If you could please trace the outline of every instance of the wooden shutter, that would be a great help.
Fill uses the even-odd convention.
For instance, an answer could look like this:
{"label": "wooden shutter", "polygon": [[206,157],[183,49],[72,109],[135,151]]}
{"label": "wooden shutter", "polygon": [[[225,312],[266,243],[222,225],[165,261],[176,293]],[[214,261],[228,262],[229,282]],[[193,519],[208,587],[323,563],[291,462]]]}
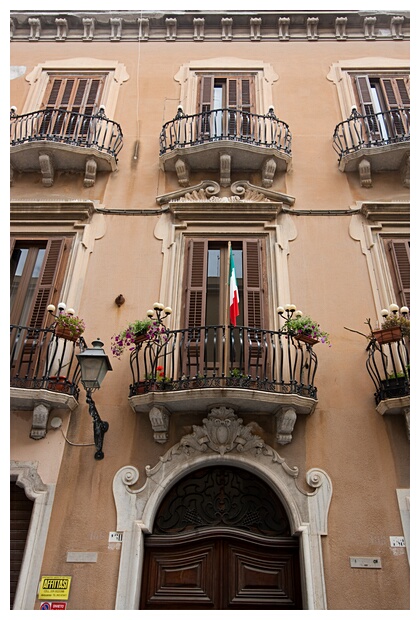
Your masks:
{"label": "wooden shutter", "polygon": [[201,76],[199,112],[201,113],[201,126],[200,130],[201,134],[208,135],[210,134],[210,112],[213,108],[214,76]]}
{"label": "wooden shutter", "polygon": [[261,262],[262,253],[261,240],[245,240],[243,243],[243,279],[244,301],[244,324],[251,328],[263,328],[263,296],[262,261]]}
{"label": "wooden shutter", "polygon": [[10,484],[10,609],[13,609],[14,600],[17,587],[29,529],[33,506],[33,502],[27,498],[24,490],[11,481]]}
{"label": "wooden shutter", "polygon": [[368,134],[367,141],[373,141],[381,138],[380,132],[377,119],[375,115],[371,92],[370,85],[370,81],[368,76],[365,75],[356,77],[356,83],[363,115],[367,116],[365,127]]}
{"label": "wooden shutter", "polygon": [[204,239],[190,239],[188,243],[187,269],[186,286],[186,300],[185,321],[187,327],[197,327],[205,325],[206,294],[207,278],[207,269],[208,241]]}
{"label": "wooden shutter", "polygon": [[410,244],[409,240],[397,239],[388,241],[388,246],[393,266],[397,290],[396,292],[399,296],[401,305],[407,305],[410,309],[410,257],[409,252],[410,248]]}
{"label": "wooden shutter", "polygon": [[58,285],[58,277],[62,272],[65,266],[63,261],[65,250],[65,244],[66,240],[63,238],[50,238],[47,242],[44,260],[38,280],[38,284],[34,293],[34,297],[28,322],[28,325],[33,328],[41,328],[44,326],[47,306],[53,301],[53,297]]}
{"label": "wooden shutter", "polygon": [[[252,76],[246,76],[242,77],[233,77],[227,79],[227,106],[231,111],[228,112],[228,131],[230,135],[240,135],[242,136],[250,134],[250,112],[252,112],[252,98],[253,80]],[[237,110],[241,110],[238,115]]]}
{"label": "wooden shutter", "polygon": [[386,110],[390,112],[390,123],[392,123],[391,132],[393,136],[397,135],[401,136],[409,132],[408,120],[405,113],[400,109],[409,108],[410,104],[410,99],[407,87],[404,78],[382,78],[380,81],[386,108]]}

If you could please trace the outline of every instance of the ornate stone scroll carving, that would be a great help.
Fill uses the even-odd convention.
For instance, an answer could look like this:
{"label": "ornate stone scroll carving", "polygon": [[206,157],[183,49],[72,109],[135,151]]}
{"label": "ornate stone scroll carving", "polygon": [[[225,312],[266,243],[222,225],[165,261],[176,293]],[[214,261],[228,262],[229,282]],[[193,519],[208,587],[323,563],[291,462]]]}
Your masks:
{"label": "ornate stone scroll carving", "polygon": [[272,186],[275,173],[277,168],[277,164],[274,158],[270,158],[264,162],[262,170],[262,183],[263,187],[268,188]]}
{"label": "ornate stone scroll carving", "polygon": [[391,19],[390,29],[391,31],[391,35],[393,39],[403,39],[404,37],[403,33],[402,32],[402,28],[404,20],[404,16],[393,16]]}
{"label": "ornate stone scroll carving", "polygon": [[366,159],[363,159],[359,164],[358,168],[359,172],[359,177],[361,186],[367,188],[372,187],[371,168],[370,162]]}
{"label": "ornate stone scroll carving", "polygon": [[175,165],[175,169],[178,179],[178,183],[183,187],[188,186],[189,180],[189,168],[187,164],[184,159],[180,157],[176,160]]}
{"label": "ornate stone scroll carving", "polygon": [[94,157],[91,157],[86,160],[85,168],[84,187],[90,187],[94,186],[96,178],[97,168],[97,163]]}

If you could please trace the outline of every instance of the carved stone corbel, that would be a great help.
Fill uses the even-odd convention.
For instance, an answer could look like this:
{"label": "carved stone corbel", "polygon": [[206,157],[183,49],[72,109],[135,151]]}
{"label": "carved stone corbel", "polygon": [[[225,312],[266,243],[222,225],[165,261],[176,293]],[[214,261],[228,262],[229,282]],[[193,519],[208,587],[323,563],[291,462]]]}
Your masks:
{"label": "carved stone corbel", "polygon": [[404,17],[402,16],[393,16],[391,19],[391,23],[390,27],[391,31],[391,35],[393,39],[403,39],[404,37],[402,31],[402,26],[404,21]]}
{"label": "carved stone corbel", "polygon": [[231,40],[232,38],[232,26],[233,22],[232,18],[222,18],[221,20],[222,32],[222,40]]}
{"label": "carved stone corbel", "polygon": [[401,169],[402,183],[404,187],[409,188],[410,186],[410,156],[407,156],[402,163]]}
{"label": "carved stone corbel", "polygon": [[337,17],[335,21],[335,28],[336,32],[335,35],[337,40],[343,40],[347,39],[346,29],[347,23],[347,17]]}
{"label": "carved stone corbel", "polygon": [[95,23],[93,18],[83,18],[82,21],[84,29],[83,38],[83,40],[88,41],[89,41],[93,40],[94,34],[94,27]]}
{"label": "carved stone corbel", "polygon": [[166,24],[167,31],[166,36],[166,40],[169,41],[175,41],[177,36],[177,19],[175,18],[166,18],[165,22]]}
{"label": "carved stone corbel", "polygon": [[284,408],[280,411],[275,414],[277,430],[276,428],[276,440],[278,444],[284,445],[290,443],[292,440],[292,435],[297,417],[296,410],[292,407]]}
{"label": "carved stone corbel", "polygon": [[152,427],[154,434],[154,441],[158,443],[165,443],[168,439],[168,435],[170,415],[168,411],[162,406],[153,406],[149,413],[149,417]]}
{"label": "carved stone corbel", "polygon": [[310,40],[317,40],[318,38],[318,28],[319,18],[315,17],[309,17],[307,20],[307,39]]}
{"label": "carved stone corbel", "polygon": [[96,179],[97,167],[97,163],[94,157],[91,157],[86,160],[85,169],[84,186],[88,188],[94,186]]}
{"label": "carved stone corbel", "polygon": [[261,38],[261,18],[256,17],[250,19],[250,36],[251,40],[260,40]]}
{"label": "carved stone corbel", "polygon": [[68,26],[67,19],[63,18],[56,18],[55,21],[57,28],[56,40],[60,40],[65,41],[67,37],[68,30]]}
{"label": "carved stone corbel", "polygon": [[149,39],[149,19],[147,18],[138,18],[139,32],[139,40],[143,40],[144,41]]}
{"label": "carved stone corbel", "polygon": [[407,407],[403,409],[403,414],[405,418],[408,437],[410,440],[410,407]]}
{"label": "carved stone corbel", "polygon": [[184,187],[188,186],[189,182],[189,168],[185,160],[181,157],[176,160],[175,165],[175,170],[177,174],[179,186],[180,185]]}
{"label": "carved stone corbel", "polygon": [[30,28],[29,40],[33,40],[35,41],[39,40],[41,31],[41,23],[39,18],[29,18],[28,21]]}
{"label": "carved stone corbel", "polygon": [[116,41],[121,39],[122,31],[122,19],[120,18],[110,18],[111,33],[110,38],[112,40]]}
{"label": "carved stone corbel", "polygon": [[193,39],[196,41],[200,41],[204,40],[204,26],[205,22],[204,18],[194,18],[193,21],[194,30]]}
{"label": "carved stone corbel", "polygon": [[220,157],[220,184],[222,187],[226,187],[230,185],[231,181],[231,156],[227,154],[221,154]]}
{"label": "carved stone corbel", "polygon": [[265,161],[262,168],[262,187],[268,188],[273,185],[273,181],[277,166],[276,162],[274,158],[270,158]]}
{"label": "carved stone corbel", "polygon": [[375,33],[376,17],[375,16],[371,16],[369,17],[365,17],[364,22],[364,35],[366,39],[370,40],[374,40],[376,37],[375,38]]}
{"label": "carved stone corbel", "polygon": [[51,407],[43,403],[39,403],[34,407],[32,421],[32,427],[30,433],[30,437],[35,440],[43,439],[47,433],[47,428],[48,418],[50,411]]}
{"label": "carved stone corbel", "polygon": [[358,168],[359,172],[360,186],[367,188],[372,188],[371,167],[370,163],[367,159],[363,159],[359,164]]}
{"label": "carved stone corbel", "polygon": [[51,156],[47,153],[43,152],[39,152],[39,160],[40,168],[42,176],[42,182],[45,187],[51,187],[54,182],[54,168]]}
{"label": "carved stone corbel", "polygon": [[281,17],[278,19],[279,35],[279,39],[282,40],[289,40],[290,36],[289,34],[290,18],[288,17]]}

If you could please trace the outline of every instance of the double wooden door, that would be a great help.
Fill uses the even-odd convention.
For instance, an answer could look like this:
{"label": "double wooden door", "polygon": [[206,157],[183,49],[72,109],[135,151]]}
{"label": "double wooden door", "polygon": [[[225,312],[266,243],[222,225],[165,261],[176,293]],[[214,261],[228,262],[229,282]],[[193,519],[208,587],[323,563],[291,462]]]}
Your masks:
{"label": "double wooden door", "polygon": [[145,538],[145,548],[140,608],[153,610],[166,609],[302,609],[298,540],[291,535],[287,514],[279,499],[266,483],[249,472],[238,468],[217,466],[196,470],[176,484],[164,499],[157,512],[153,533]]}

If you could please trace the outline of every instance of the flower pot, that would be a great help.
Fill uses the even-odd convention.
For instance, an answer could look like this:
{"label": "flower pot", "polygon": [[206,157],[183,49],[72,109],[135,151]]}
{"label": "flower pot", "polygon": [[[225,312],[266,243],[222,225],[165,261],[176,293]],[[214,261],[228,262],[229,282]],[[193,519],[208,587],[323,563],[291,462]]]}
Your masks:
{"label": "flower pot", "polygon": [[304,342],[308,344],[313,345],[317,344],[319,341],[319,340],[308,335],[304,334],[298,334],[293,337],[298,341]]}
{"label": "flower pot", "polygon": [[398,341],[402,339],[402,332],[401,327],[397,326],[395,327],[378,330],[373,330],[373,335],[376,341],[380,344],[384,344]]}
{"label": "flower pot", "polygon": [[136,345],[137,345],[147,340],[148,340],[147,334],[145,333],[141,334],[136,334],[134,338],[134,341]]}
{"label": "flower pot", "polygon": [[63,338],[67,340],[75,342],[78,340],[79,336],[75,335],[71,332],[69,328],[61,326],[56,326],[55,331],[56,336],[60,338]]}
{"label": "flower pot", "polygon": [[71,384],[67,380],[66,382],[66,377],[62,376],[50,376],[49,381],[47,385],[47,389],[52,391],[59,392],[68,392]]}

